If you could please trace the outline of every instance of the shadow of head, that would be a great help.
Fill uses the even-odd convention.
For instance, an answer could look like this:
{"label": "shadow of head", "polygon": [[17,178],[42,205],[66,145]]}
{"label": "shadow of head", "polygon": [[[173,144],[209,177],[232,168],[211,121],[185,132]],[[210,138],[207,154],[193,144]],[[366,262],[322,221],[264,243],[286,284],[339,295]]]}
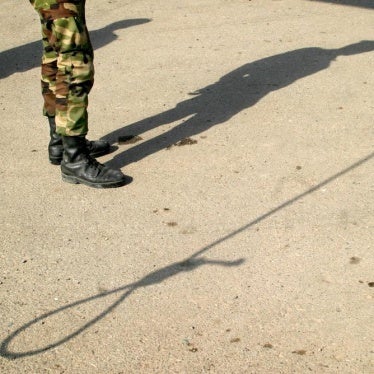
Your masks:
{"label": "shadow of head", "polygon": [[122,20],[115,22],[112,23],[106,26],[105,29],[112,31],[123,29],[130,27],[139,25],[147,23],[151,21],[153,19],[143,18],[139,18],[137,19],[130,19]]}
{"label": "shadow of head", "polygon": [[117,34],[116,36],[115,31],[122,30],[130,27],[139,25],[147,23],[151,21],[151,19],[145,18],[141,18],[137,19],[129,19],[117,21],[110,24],[102,28],[96,30],[90,31],[90,38],[95,49],[101,48],[116,39],[117,39]]}
{"label": "shadow of head", "polygon": [[362,40],[362,41],[352,44],[336,49],[332,50],[337,54],[335,55],[339,55],[348,56],[363,53],[373,51],[374,49],[374,41],[372,40]]}
{"label": "shadow of head", "polygon": [[374,9],[374,5],[373,0],[308,0],[311,1],[318,1],[324,3],[328,3],[336,5],[350,6],[359,7],[365,8]]}

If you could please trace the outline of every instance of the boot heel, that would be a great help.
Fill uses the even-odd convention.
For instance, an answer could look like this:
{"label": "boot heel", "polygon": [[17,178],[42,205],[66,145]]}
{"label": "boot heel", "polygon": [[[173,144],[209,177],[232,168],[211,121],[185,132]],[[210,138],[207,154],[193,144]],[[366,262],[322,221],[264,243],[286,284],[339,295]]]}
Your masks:
{"label": "boot heel", "polygon": [[65,182],[72,184],[79,184],[79,183],[75,177],[74,176],[70,176],[63,174],[62,175],[62,180]]}

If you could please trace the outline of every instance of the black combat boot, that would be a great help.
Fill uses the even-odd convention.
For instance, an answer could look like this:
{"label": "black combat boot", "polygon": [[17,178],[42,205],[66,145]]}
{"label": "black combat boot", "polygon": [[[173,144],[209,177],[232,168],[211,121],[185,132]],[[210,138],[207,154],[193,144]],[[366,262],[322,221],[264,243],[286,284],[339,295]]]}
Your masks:
{"label": "black combat boot", "polygon": [[110,188],[122,186],[128,182],[128,178],[119,170],[112,169],[106,166],[101,164],[89,155],[89,151],[86,140],[84,136],[62,136],[64,151],[61,166],[62,177],[63,181],[70,183],[77,184],[81,183],[96,188]]}
{"label": "black combat boot", "polygon": [[48,149],[49,159],[51,163],[55,165],[59,165],[61,163],[63,151],[62,139],[60,135],[56,133],[56,127],[55,118],[53,117],[48,117],[49,124],[50,130],[50,141],[48,145]]}
{"label": "black combat boot", "polygon": [[[56,128],[55,117],[48,117],[49,124],[50,128],[50,141],[48,147],[49,159],[52,164],[56,165],[60,165],[63,155],[63,144],[61,135],[56,133]],[[86,144],[89,154],[93,157],[98,157],[109,153],[110,149],[110,144],[104,140],[92,141],[86,140]]]}

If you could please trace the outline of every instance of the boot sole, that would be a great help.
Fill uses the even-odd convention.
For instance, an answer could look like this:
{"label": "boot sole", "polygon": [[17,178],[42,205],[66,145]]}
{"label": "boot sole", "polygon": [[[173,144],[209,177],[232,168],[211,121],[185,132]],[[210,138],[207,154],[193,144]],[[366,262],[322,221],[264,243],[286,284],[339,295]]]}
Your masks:
{"label": "boot sole", "polygon": [[51,158],[49,158],[50,163],[53,165],[60,165],[62,160],[62,158],[55,159]]}
{"label": "boot sole", "polygon": [[78,178],[77,177],[64,174],[62,174],[62,180],[67,183],[74,184],[82,184],[95,188],[103,188],[101,189],[108,188],[112,188],[121,187],[128,183],[127,177],[125,180],[113,182],[99,183],[95,183],[91,182]]}

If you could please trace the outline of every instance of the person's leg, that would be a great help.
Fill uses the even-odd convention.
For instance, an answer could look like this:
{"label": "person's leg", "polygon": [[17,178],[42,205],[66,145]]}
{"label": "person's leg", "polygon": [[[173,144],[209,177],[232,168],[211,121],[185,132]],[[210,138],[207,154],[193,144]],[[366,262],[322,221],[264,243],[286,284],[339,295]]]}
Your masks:
{"label": "person's leg", "polygon": [[88,116],[87,112],[88,96],[93,84],[94,71],[93,66],[93,51],[85,24],[84,7],[85,0],[31,0],[32,4],[39,14],[42,22],[44,53],[43,57],[42,86],[44,101],[44,114],[48,116],[51,128],[57,135],[61,136],[64,154],[61,166],[62,174],[64,180],[71,183],[82,183],[94,187],[116,187],[125,183],[125,176],[118,170],[113,170],[100,164],[89,155],[98,150],[109,150],[109,143],[103,141],[95,142],[90,142],[85,139],[88,129]]}
{"label": "person's leg", "polygon": [[[71,4],[67,5],[68,9],[61,3],[69,4],[69,1],[59,0],[29,0],[39,14],[41,23],[43,55],[42,53],[41,80],[42,95],[44,100],[43,113],[48,119],[50,131],[50,141],[48,147],[48,155],[51,163],[57,165],[61,163],[63,152],[63,147],[61,135],[56,132],[56,81],[58,70],[58,54],[56,50],[56,38],[52,35],[53,21],[56,17],[63,16],[71,16],[80,13],[80,18],[84,20],[84,7],[81,6],[81,10],[77,6],[80,4],[76,4],[77,12],[71,9]],[[106,154],[110,151],[110,144],[106,141],[87,141],[87,145],[91,156],[96,157]],[[87,48],[90,54],[93,55],[91,43],[88,38]],[[89,35],[85,26],[85,32],[87,36]]]}
{"label": "person's leg", "polygon": [[92,46],[89,41],[87,32],[81,14],[74,17],[67,17],[54,19],[52,26],[52,42],[56,43],[55,47],[58,51],[56,82],[56,118],[57,132],[62,135],[67,136],[83,136],[87,134],[88,130],[88,115],[87,111],[88,101],[88,95],[93,85],[94,75]]}
{"label": "person's leg", "polygon": [[42,45],[43,51],[41,69],[41,88],[44,101],[43,109],[43,113],[48,119],[50,134],[50,140],[48,146],[48,156],[51,163],[55,165],[59,165],[62,159],[63,151],[62,137],[56,131],[56,124],[55,120],[56,110],[56,88],[57,64],[58,54],[49,43],[51,31],[47,27],[48,23],[41,19],[42,29]]}
{"label": "person's leg", "polygon": [[41,71],[41,84],[42,94],[44,101],[43,110],[43,114],[48,117],[55,117],[56,113],[56,78],[58,70],[57,65],[58,55],[55,40],[52,34],[52,26],[53,22],[56,17],[69,17],[75,14],[70,10],[60,11],[65,7],[61,7],[63,0],[29,0],[38,13],[41,22],[42,44],[43,49]]}
{"label": "person's leg", "polygon": [[56,95],[55,97],[56,89],[57,61],[58,54],[52,49],[49,43],[47,35],[48,31],[46,28],[46,24],[42,22],[42,43],[43,49],[41,71],[41,85],[43,100],[44,98],[43,113],[44,115],[50,118],[55,117],[56,111]]}

